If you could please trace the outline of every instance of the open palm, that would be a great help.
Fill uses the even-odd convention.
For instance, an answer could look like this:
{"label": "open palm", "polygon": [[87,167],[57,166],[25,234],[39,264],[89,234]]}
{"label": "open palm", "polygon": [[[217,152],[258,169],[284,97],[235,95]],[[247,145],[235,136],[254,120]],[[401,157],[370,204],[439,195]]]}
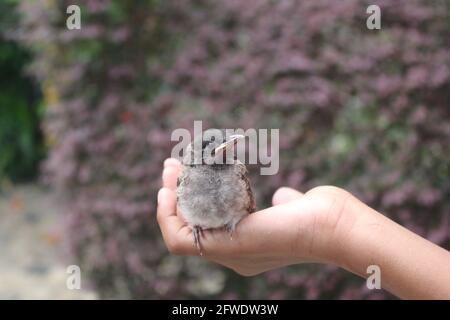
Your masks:
{"label": "open palm", "polygon": [[[254,275],[278,267],[304,262],[326,262],[334,259],[339,256],[339,246],[336,235],[351,227],[352,223],[347,215],[343,218],[344,208],[352,197],[349,193],[339,188],[326,186],[315,188],[304,194],[290,188],[279,188],[273,197],[273,207],[268,208],[254,213],[241,220],[232,238],[226,231],[221,229],[205,230],[203,234],[202,245],[202,257],[230,268],[243,275]],[[166,245],[171,253],[183,255],[198,255],[201,253],[194,247],[191,228],[185,223],[177,209],[175,192],[177,178],[181,171],[181,163],[174,159],[167,159],[164,164],[163,179],[163,186],[158,195],[158,220]]]}

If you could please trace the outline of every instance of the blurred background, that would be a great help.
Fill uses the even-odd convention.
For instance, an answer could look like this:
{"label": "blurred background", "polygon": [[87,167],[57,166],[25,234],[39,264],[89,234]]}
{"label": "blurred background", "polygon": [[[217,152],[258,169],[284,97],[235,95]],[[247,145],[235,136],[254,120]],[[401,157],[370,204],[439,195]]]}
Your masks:
{"label": "blurred background", "polygon": [[[283,184],[304,191],[317,185],[332,184],[343,187],[389,217],[443,247],[450,249],[450,0],[317,0],[313,1],[227,0],[208,1],[142,0],[26,1],[1,0],[0,10],[0,298],[92,299],[97,298],[196,298],[373,299],[394,298],[383,290],[367,290],[365,281],[333,266],[317,265],[294,266],[247,278],[196,258],[170,256],[163,243],[154,216],[163,160],[170,155],[172,129],[193,127],[193,120],[203,120],[203,127],[236,128],[280,128],[280,172],[274,176],[259,176],[257,167],[250,170],[259,209],[269,205],[273,192]],[[66,266],[75,264],[82,268],[82,289],[71,291],[66,288]],[[381,7],[381,30],[366,29],[366,8],[372,3]],[[81,30],[66,29],[66,8],[73,3],[81,7]]]}

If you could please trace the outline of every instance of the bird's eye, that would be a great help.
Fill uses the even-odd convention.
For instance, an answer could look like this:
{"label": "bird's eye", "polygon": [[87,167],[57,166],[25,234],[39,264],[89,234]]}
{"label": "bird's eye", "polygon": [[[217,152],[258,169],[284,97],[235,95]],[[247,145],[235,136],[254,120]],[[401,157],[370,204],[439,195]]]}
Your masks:
{"label": "bird's eye", "polygon": [[215,141],[215,136],[212,136],[210,140],[211,142]]}

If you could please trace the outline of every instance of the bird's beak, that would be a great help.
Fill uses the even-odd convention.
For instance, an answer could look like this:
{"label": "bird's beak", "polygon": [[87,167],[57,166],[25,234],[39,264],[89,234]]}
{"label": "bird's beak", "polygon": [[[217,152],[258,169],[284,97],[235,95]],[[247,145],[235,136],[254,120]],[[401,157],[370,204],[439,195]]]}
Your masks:
{"label": "bird's beak", "polygon": [[239,139],[245,138],[245,136],[244,135],[236,134],[235,135],[231,135],[228,140],[217,147],[215,149],[214,154],[217,155],[222,152],[223,152],[232,147],[236,144]]}

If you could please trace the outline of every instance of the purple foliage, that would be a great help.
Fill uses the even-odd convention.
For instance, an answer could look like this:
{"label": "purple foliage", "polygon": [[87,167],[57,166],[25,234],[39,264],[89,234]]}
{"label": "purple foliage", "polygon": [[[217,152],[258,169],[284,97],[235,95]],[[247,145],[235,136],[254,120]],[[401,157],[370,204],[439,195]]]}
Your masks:
{"label": "purple foliage", "polygon": [[[134,6],[121,1],[86,0],[83,9],[83,27],[79,32],[64,29],[65,0],[58,7],[32,2],[23,3],[25,39],[38,53],[34,71],[44,80],[44,90],[57,92],[57,98],[50,99],[46,124],[49,140],[54,141],[47,165],[48,180],[68,194],[68,228],[73,252],[104,297],[153,297],[294,298],[381,298],[386,295],[367,290],[362,280],[330,266],[298,266],[274,271],[249,279],[195,259],[172,257],[166,252],[154,217],[156,193],[159,187],[162,162],[171,153],[170,132],[177,127],[192,128],[193,120],[202,120],[209,126],[228,128],[280,128],[281,157],[280,172],[275,176],[257,176],[257,170],[251,170],[259,207],[269,205],[272,192],[283,184],[303,190],[322,184],[333,184],[346,188],[381,212],[442,246],[450,247],[450,95],[450,8],[445,1],[409,0],[338,1],[330,0],[302,1],[237,0],[140,2]],[[382,11],[382,31],[366,29],[366,9],[369,4],[379,4]]]}

